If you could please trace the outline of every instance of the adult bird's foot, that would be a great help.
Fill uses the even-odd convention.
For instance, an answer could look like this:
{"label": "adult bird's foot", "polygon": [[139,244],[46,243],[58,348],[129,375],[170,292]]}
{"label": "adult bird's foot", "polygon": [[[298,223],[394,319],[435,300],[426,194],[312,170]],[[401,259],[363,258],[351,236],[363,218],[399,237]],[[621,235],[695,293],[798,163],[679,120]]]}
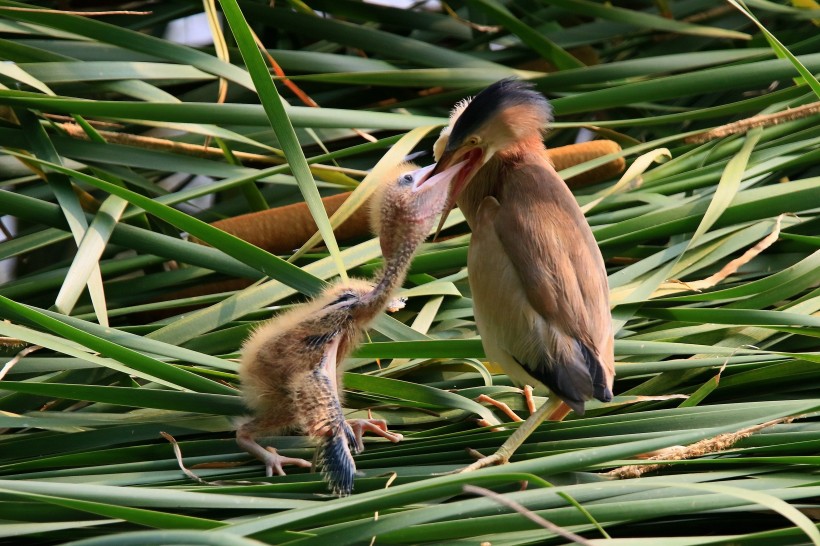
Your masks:
{"label": "adult bird's foot", "polygon": [[[494,399],[488,395],[482,394],[474,400],[480,403],[487,403],[499,409],[514,422],[520,422],[524,420],[514,412],[507,404]],[[533,396],[533,387],[529,385],[525,385],[521,391],[524,397],[526,406],[531,416],[535,411],[535,404]]]}
{"label": "adult bird's foot", "polygon": [[514,412],[507,404],[494,399],[486,394],[480,394],[475,400],[476,402],[483,403],[487,403],[499,409],[513,421],[519,422],[524,420]]}
{"label": "adult bird's foot", "polygon": [[394,443],[400,442],[403,438],[402,434],[389,431],[385,420],[369,418],[370,419],[355,419],[347,421],[353,431],[357,441],[357,446],[359,451],[364,451],[364,446],[362,437],[365,432],[370,432],[378,436],[385,438]]}
{"label": "adult bird's foot", "polygon": [[283,471],[283,465],[290,465],[305,468],[311,468],[311,462],[304,459],[287,457],[278,454],[277,450],[272,447],[266,447],[264,453],[259,455],[260,460],[265,464],[267,477],[272,477],[274,469],[277,475],[283,476],[287,474]]}
{"label": "adult bird's foot", "polygon": [[530,385],[525,385],[522,390],[523,395],[530,415],[536,412],[534,397],[533,399],[533,387]]}

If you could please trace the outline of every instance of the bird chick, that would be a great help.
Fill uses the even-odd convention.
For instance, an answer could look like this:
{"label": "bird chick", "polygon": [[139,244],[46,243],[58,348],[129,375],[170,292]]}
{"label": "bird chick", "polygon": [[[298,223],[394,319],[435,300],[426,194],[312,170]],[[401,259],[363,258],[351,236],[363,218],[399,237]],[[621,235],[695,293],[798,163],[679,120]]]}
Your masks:
{"label": "bird chick", "polygon": [[353,431],[344,418],[339,397],[340,373],[336,364],[356,342],[361,332],[360,324],[352,319],[352,311],[374,288],[365,281],[350,281],[329,287],[314,300],[276,317],[259,327],[243,345],[239,373],[245,403],[254,416],[238,428],[237,443],[265,464],[267,476],[285,474],[282,465],[293,465],[308,468],[312,465],[306,460],[281,456],[273,447],[261,447],[255,437],[292,431],[304,433],[320,442],[320,459],[323,463],[323,470],[332,490],[339,494],[349,494],[356,468],[351,453],[359,451],[359,444]]}
{"label": "bird chick", "polygon": [[319,441],[323,471],[333,492],[345,496],[352,491],[356,465],[352,456],[363,449],[361,437],[364,431],[374,432],[394,442],[401,440],[401,435],[388,431],[384,421],[367,419],[348,421],[344,419],[340,399],[341,373],[338,365],[357,344],[362,334],[376,316],[386,308],[402,308],[403,302],[393,299],[393,293],[403,282],[414,252],[428,234],[445,203],[452,169],[433,177],[428,176],[433,167],[418,169],[409,163],[398,166],[377,193],[373,210],[374,226],[380,238],[385,264],[375,287],[366,281],[352,280],[331,286],[315,299],[275,318],[256,329],[243,346],[239,372],[245,403],[254,416],[238,428],[237,444],[266,464],[266,475],[284,475],[283,465],[310,467],[310,461],[279,455],[274,448],[258,445],[257,436],[292,431],[302,432]]}
{"label": "bird chick", "polygon": [[386,178],[392,182],[380,186],[371,200],[371,224],[374,231],[378,234],[385,264],[378,278],[379,282],[371,296],[376,300],[387,301],[404,280],[411,261],[418,247],[427,237],[446,204],[451,180],[463,164],[458,163],[434,176],[430,176],[436,164],[420,169],[412,163],[402,163],[393,168],[393,175]]}

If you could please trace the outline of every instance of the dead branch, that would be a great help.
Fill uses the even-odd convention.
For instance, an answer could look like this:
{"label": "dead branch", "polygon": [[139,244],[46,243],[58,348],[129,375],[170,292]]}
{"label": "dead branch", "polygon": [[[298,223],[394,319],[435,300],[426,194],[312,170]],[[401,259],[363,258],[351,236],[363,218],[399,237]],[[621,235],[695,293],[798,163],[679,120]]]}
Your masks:
{"label": "dead branch", "polygon": [[[646,460],[669,461],[677,461],[695,458],[729,449],[737,442],[748,437],[761,430],[779,424],[788,423],[803,416],[789,416],[748,427],[735,432],[721,434],[714,437],[697,442],[688,446],[675,446],[662,450]],[[643,465],[628,465],[617,468],[606,473],[603,475],[618,479],[638,478],[644,474],[655,471],[667,465],[667,462]]]}
{"label": "dead branch", "polygon": [[762,114],[720,126],[702,133],[687,137],[684,142],[697,144],[739,133],[743,133],[753,128],[760,127],[765,127],[820,114],[820,101],[819,101],[780,112],[769,114]]}
{"label": "dead branch", "polygon": [[562,537],[575,543],[587,546],[593,546],[593,542],[583,537],[565,529],[547,520],[520,504],[488,489],[483,488],[471,485],[463,485],[463,492],[469,493],[486,497],[493,501],[517,512],[538,525]]}

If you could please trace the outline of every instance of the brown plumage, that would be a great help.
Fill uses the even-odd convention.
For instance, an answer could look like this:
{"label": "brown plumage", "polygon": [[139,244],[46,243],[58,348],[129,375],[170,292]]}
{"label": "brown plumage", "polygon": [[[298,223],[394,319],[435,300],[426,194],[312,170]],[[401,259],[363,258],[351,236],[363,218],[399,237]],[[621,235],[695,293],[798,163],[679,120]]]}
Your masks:
{"label": "brown plumage", "polygon": [[352,488],[352,478],[355,471],[351,451],[358,451],[358,443],[343,415],[338,392],[341,379],[337,364],[359,337],[361,329],[352,316],[353,307],[372,291],[372,285],[363,281],[352,281],[330,287],[314,300],[277,317],[258,328],[243,346],[240,373],[243,397],[255,417],[240,426],[236,436],[239,445],[266,464],[266,475],[283,474],[282,464],[310,467],[311,463],[303,459],[287,458],[277,454],[274,448],[264,448],[255,441],[256,436],[292,431],[303,433],[323,441],[322,457],[325,471],[334,492],[345,494]]}
{"label": "brown plumage", "polygon": [[488,359],[498,363],[517,385],[533,384],[552,393],[552,399],[519,428],[498,453],[467,468],[472,469],[505,461],[535,427],[557,409],[555,399],[562,400],[580,415],[588,399],[611,400],[614,375],[613,339],[606,274],[603,259],[587,222],[567,186],[545,158],[542,132],[552,116],[546,99],[525,83],[504,79],[481,92],[472,101],[458,104],[437,148],[440,157],[437,169],[446,169],[460,160],[463,165],[451,184],[449,204],[456,200],[473,232],[468,259],[468,270],[477,324]]}
{"label": "brown plumage", "polygon": [[245,403],[254,416],[238,428],[237,441],[241,447],[265,463],[267,475],[284,474],[282,464],[310,467],[307,460],[283,457],[270,447],[261,447],[255,437],[293,430],[319,439],[324,472],[333,491],[342,495],[350,494],[356,469],[352,454],[364,448],[360,437],[364,431],[371,431],[395,442],[401,440],[401,435],[389,432],[384,422],[377,420],[345,421],[340,400],[341,373],[338,365],[359,341],[362,334],[376,316],[390,304],[393,293],[402,283],[416,249],[430,231],[446,200],[449,171],[434,177],[427,177],[431,168],[415,170],[413,165],[401,164],[377,194],[373,211],[374,224],[379,236],[386,263],[375,286],[366,281],[352,280],[333,285],[313,300],[273,319],[256,330],[243,346],[239,372]]}

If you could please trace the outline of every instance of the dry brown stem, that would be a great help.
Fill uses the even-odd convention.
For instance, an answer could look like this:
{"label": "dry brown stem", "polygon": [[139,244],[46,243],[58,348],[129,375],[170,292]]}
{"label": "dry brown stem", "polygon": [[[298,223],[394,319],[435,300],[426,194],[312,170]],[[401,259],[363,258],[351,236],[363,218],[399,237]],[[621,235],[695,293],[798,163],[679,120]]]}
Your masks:
{"label": "dry brown stem", "polygon": [[740,267],[749,262],[767,248],[776,242],[779,236],[782,219],[785,214],[781,214],[777,218],[772,232],[738,258],[733,260],[728,263],[719,271],[707,278],[697,282],[698,289],[710,288],[736,272]]}
{"label": "dry brown stem", "polygon": [[[205,158],[224,158],[225,154],[222,148],[192,144],[154,137],[117,132],[99,130],[99,134],[109,143],[119,144],[153,150],[187,155]],[[238,151],[232,151],[233,156],[241,160],[246,167],[267,167],[286,164],[285,158],[275,155],[264,155]],[[310,165],[312,172],[331,171],[357,176],[362,176],[367,173],[356,170],[327,165]],[[89,138],[80,126],[74,123],[62,123],[61,127],[71,137],[89,141]]]}
{"label": "dry brown stem", "polygon": [[[269,52],[253,30],[250,30],[259,49],[268,61],[274,72],[289,89],[306,105],[313,108],[320,108],[320,105],[316,102],[303,90],[299,86],[286,76],[285,72]],[[362,138],[370,142],[377,142],[376,138],[365,132],[354,128],[353,131]]]}
{"label": "dry brown stem", "polygon": [[[120,129],[124,127],[123,124],[115,122],[110,122],[99,120],[90,120],[86,119],[85,121],[94,128],[102,128],[106,127],[114,129]],[[49,113],[43,113],[42,116],[50,120],[62,122],[75,123],[73,116]]]}
{"label": "dry brown stem", "polygon": [[243,480],[213,481],[208,481],[200,477],[184,465],[182,457],[181,449],[174,437],[170,434],[160,430],[160,435],[168,441],[171,445],[180,470],[190,479],[202,485],[214,486],[237,485],[271,485],[267,482],[247,481]]}
{"label": "dry brown stem", "polygon": [[[42,346],[36,345],[32,345],[25,348],[20,351],[4,365],[2,369],[0,369],[0,381],[2,381],[6,374],[24,357],[33,352],[43,348]],[[22,341],[10,338],[0,338],[0,341],[10,341],[22,344]]]}
{"label": "dry brown stem", "polygon": [[122,15],[150,15],[154,13],[151,11],[131,11],[127,10],[109,11],[75,11],[51,9],[25,8],[19,7],[0,7],[0,10],[5,11],[43,13],[84,16],[90,17],[97,16]]}
{"label": "dry brown stem", "polygon": [[583,537],[565,529],[547,520],[520,504],[488,489],[471,485],[463,485],[463,492],[469,493],[486,497],[495,502],[517,512],[536,524],[553,533],[575,543],[590,546],[595,543]]}
{"label": "dry brown stem", "polygon": [[776,218],[773,231],[737,258],[728,263],[716,273],[704,279],[692,281],[684,281],[676,279],[670,279],[662,285],[652,296],[665,295],[686,291],[700,292],[713,287],[734,273],[742,266],[748,263],[770,246],[776,242],[779,236],[782,220],[784,213]]}
{"label": "dry brown stem", "polygon": [[820,101],[789,109],[784,111],[771,114],[762,114],[720,126],[705,132],[687,137],[683,142],[690,143],[701,143],[735,134],[742,133],[757,127],[765,127],[808,117],[814,115],[820,114]]}
{"label": "dry brown stem", "polygon": [[[730,448],[739,441],[746,438],[759,431],[778,424],[788,423],[801,416],[789,416],[748,427],[735,432],[722,434],[695,443],[688,446],[675,446],[662,450],[646,460],[671,461],[687,460],[726,450]],[[665,462],[645,465],[628,465],[617,468],[606,473],[604,475],[618,479],[638,478],[644,474],[655,471],[665,466]]]}
{"label": "dry brown stem", "polygon": [[[219,147],[204,147],[200,145],[192,144],[153,137],[101,130],[99,134],[109,143],[119,144],[151,150],[163,151],[207,158],[216,157],[220,158],[224,157],[224,153]],[[267,166],[284,164],[285,160],[280,157],[263,155],[237,151],[233,153],[237,158],[249,163]],[[70,137],[86,140],[90,140],[88,136],[80,126],[74,123],[64,123],[60,126]]]}
{"label": "dry brown stem", "polygon": [[726,264],[721,270],[706,278],[701,280],[688,282],[680,281],[671,281],[681,284],[690,290],[699,292],[714,286],[736,272],[742,266],[749,262],[770,246],[776,242],[779,236],[782,219],[785,214],[781,214],[775,221],[775,225],[771,233],[762,239],[756,244],[745,252],[739,257]]}
{"label": "dry brown stem", "polygon": [[724,6],[720,6],[701,12],[689,16],[682,19],[683,22],[692,23],[698,23],[718,17],[734,11],[733,5],[725,5]]}
{"label": "dry brown stem", "polygon": [[499,26],[481,25],[465,19],[461,18],[446,2],[442,2],[442,6],[449,16],[458,22],[474,30],[481,32],[490,33],[499,32],[503,27]]}

